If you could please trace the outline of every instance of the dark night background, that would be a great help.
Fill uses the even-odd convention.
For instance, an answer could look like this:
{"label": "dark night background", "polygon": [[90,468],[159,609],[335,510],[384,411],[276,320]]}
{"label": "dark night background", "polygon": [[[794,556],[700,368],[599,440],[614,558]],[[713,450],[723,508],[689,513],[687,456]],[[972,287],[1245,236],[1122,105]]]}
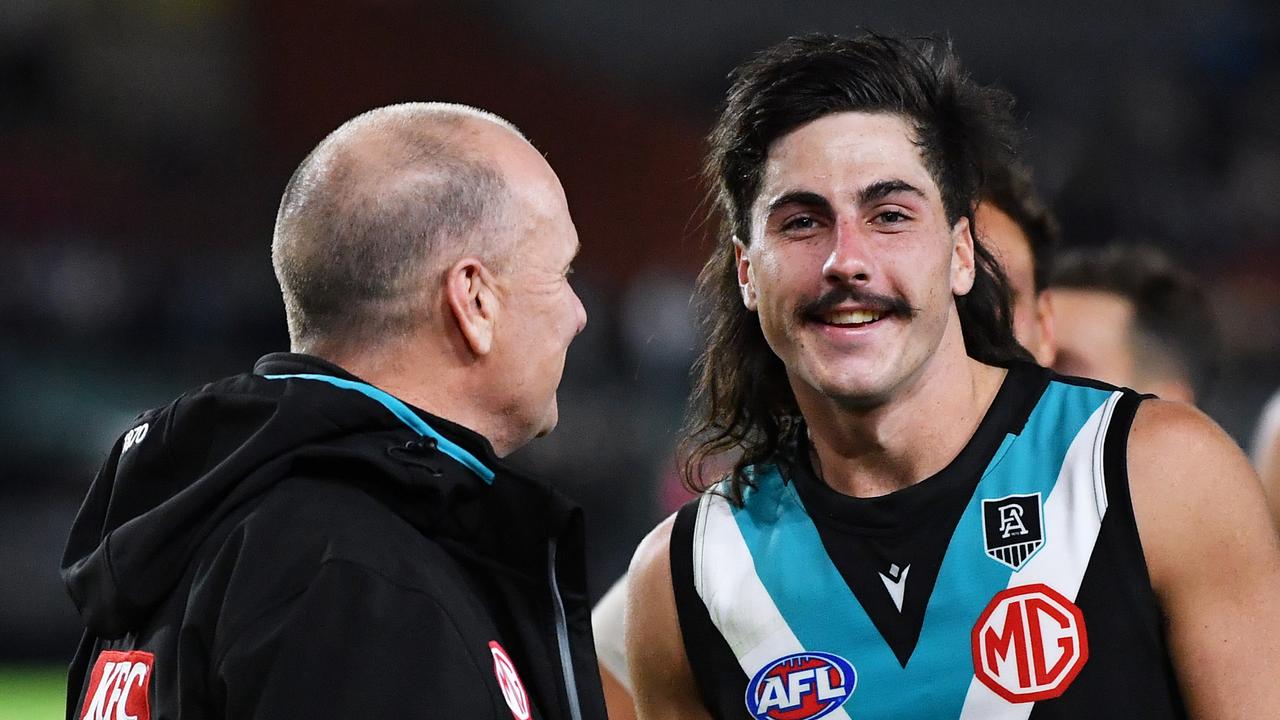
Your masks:
{"label": "dark night background", "polygon": [[561,391],[561,428],[517,454],[587,506],[595,592],[622,571],[638,538],[679,499],[669,480],[696,334],[687,307],[692,278],[708,252],[698,167],[729,69],[750,53],[797,31],[947,34],[974,75],[1017,94],[1039,187],[1061,215],[1067,245],[1096,245],[1118,237],[1146,239],[1167,249],[1202,277],[1222,326],[1226,375],[1204,407],[1244,445],[1264,399],[1280,384],[1280,29],[1274,5],[1259,0],[1038,3],[862,2],[516,2],[135,0],[127,2],[0,0],[0,575],[0,662],[61,662],[73,651],[79,628],[56,571],[67,529],[96,466],[136,413],[214,377],[248,370],[259,355],[287,347],[282,304],[270,269],[269,244],[276,203],[291,170],[322,137],[346,119],[374,106],[406,100],[445,100],[477,105],[509,118],[542,150],[563,181],[583,244],[576,283],[591,321],[572,349]]}

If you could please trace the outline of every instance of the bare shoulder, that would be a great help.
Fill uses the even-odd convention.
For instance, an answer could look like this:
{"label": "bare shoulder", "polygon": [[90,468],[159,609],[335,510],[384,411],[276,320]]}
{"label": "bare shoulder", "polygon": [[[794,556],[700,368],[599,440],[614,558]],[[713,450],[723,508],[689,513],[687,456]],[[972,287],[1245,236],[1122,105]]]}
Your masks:
{"label": "bare shoulder", "polygon": [[627,655],[633,678],[638,674],[650,674],[668,667],[667,663],[675,654],[684,655],[675,603],[670,560],[670,546],[675,517],[673,514],[657,526],[642,540],[634,555],[629,569],[625,620]]}
{"label": "bare shoulder", "polygon": [[665,519],[649,532],[637,547],[632,559],[628,574],[630,578],[629,582],[634,589],[638,577],[645,577],[664,572],[669,585],[670,580],[670,543],[676,515],[672,514]]}
{"label": "bare shoulder", "polygon": [[1128,440],[1128,476],[1135,514],[1152,578],[1158,592],[1183,574],[1199,571],[1195,560],[1213,563],[1215,555],[1220,561],[1223,546],[1211,547],[1218,542],[1239,547],[1240,553],[1265,555],[1275,550],[1276,532],[1270,520],[1261,484],[1242,450],[1218,425],[1196,408],[1183,403],[1148,399],[1139,406]]}
{"label": "bare shoulder", "polygon": [[1140,403],[1134,419],[1129,441],[1130,464],[1164,463],[1171,467],[1190,461],[1200,466],[1222,461],[1248,469],[1248,462],[1243,452],[1229,436],[1212,420],[1200,410],[1186,403],[1153,399]]}
{"label": "bare shoulder", "polygon": [[[1280,539],[1268,513],[1261,485],[1238,446],[1206,416],[1188,405],[1150,400],[1139,405],[1128,442],[1128,475],[1134,513],[1152,584],[1165,617],[1168,647],[1191,716],[1213,719],[1270,717],[1280,701],[1280,636]],[[1245,658],[1250,669],[1240,671]]]}
{"label": "bare shoulder", "polygon": [[676,606],[670,560],[672,532],[675,520],[673,514],[650,532],[638,547],[630,566],[626,618],[626,645],[638,716],[642,718],[709,718],[701,701],[684,648]]}

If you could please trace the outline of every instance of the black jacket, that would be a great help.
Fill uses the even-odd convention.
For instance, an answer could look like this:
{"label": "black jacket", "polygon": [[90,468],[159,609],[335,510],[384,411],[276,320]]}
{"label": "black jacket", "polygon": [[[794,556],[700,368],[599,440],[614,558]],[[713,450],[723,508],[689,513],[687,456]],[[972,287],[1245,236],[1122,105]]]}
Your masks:
{"label": "black jacket", "polygon": [[63,564],[64,579],[87,628],[69,674],[68,717],[115,717],[113,702],[134,716],[145,701],[151,718],[521,718],[544,718],[605,718],[590,628],[580,511],[557,493],[505,467],[484,438],[462,427],[404,405],[328,363],[302,355],[274,354],[259,360],[253,372],[211,383],[139,418],[113,449],[92,485],[73,527]]}

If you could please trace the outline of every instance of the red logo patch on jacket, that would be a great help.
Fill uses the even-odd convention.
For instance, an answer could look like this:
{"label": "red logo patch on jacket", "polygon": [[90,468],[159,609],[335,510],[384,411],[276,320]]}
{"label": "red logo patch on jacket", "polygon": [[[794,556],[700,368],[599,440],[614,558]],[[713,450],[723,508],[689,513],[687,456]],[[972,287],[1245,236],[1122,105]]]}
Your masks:
{"label": "red logo patch on jacket", "polygon": [[154,659],[153,653],[141,651],[102,651],[96,661],[90,676],[81,713],[80,720],[150,720],[150,712],[148,694]]}
{"label": "red logo patch on jacket", "polygon": [[529,700],[522,682],[510,657],[502,646],[495,641],[491,641],[489,645],[494,663],[494,671],[503,697],[516,720],[530,720],[531,712]]}

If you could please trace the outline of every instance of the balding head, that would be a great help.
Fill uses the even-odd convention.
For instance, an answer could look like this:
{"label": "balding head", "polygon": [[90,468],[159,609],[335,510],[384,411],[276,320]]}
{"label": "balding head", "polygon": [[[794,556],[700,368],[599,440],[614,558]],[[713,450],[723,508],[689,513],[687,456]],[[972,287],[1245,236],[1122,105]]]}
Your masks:
{"label": "balding head", "polygon": [[515,127],[495,115],[470,107],[438,103],[413,103],[378,108],[352,119],[324,139],[298,167],[285,190],[277,218],[272,247],[273,263],[284,297],[292,346],[298,351],[365,346],[401,337],[419,325],[433,306],[429,299],[446,265],[470,253],[499,268],[510,253],[513,195],[511,189],[521,168],[541,159]]}

